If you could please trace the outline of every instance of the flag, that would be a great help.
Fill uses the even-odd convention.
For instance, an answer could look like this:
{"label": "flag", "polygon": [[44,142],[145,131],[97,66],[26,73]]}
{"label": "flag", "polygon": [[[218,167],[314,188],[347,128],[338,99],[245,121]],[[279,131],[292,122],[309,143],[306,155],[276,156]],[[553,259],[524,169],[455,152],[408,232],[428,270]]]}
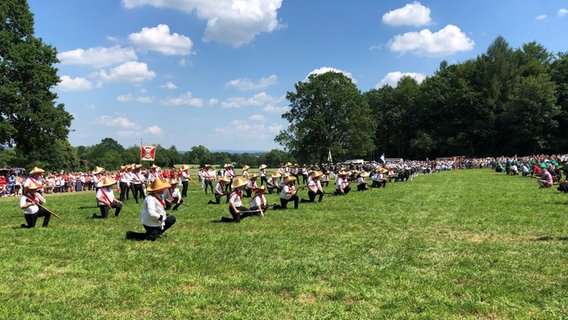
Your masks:
{"label": "flag", "polygon": [[332,155],[330,150],[329,149],[328,157],[327,159],[328,163],[333,163],[332,159]]}
{"label": "flag", "polygon": [[381,163],[385,163],[385,157],[384,153],[383,153],[380,158],[380,160],[383,162]]}
{"label": "flag", "polygon": [[142,146],[141,149],[141,161],[154,161],[155,159],[156,146]]}

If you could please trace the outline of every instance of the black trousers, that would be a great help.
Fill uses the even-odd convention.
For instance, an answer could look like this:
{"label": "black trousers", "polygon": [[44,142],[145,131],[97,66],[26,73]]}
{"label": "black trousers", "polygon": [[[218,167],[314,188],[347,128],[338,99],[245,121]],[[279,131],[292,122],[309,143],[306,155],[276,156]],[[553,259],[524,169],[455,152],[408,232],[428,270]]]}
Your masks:
{"label": "black trousers", "polygon": [[51,217],[51,214],[46,210],[42,208],[39,208],[38,212],[37,212],[33,214],[24,214],[24,218],[25,218],[27,224],[26,225],[22,224],[21,227],[24,228],[34,228],[36,224],[38,216],[39,217],[44,217],[42,225],[42,227],[48,227],[49,222]]}
{"label": "black trousers", "polygon": [[127,183],[125,182],[120,182],[119,184],[120,190],[120,194],[119,199],[122,203],[125,199],[125,197],[128,201],[129,197],[129,193],[130,189]]}
{"label": "black trousers", "polygon": [[260,215],[260,211],[255,211],[245,207],[238,207],[237,209],[239,212],[234,211],[232,207],[233,206],[229,206],[229,211],[232,216],[232,218],[224,217],[221,218],[221,222],[228,222],[226,223],[233,222],[240,223],[240,220],[250,216]]}
{"label": "black trousers", "polygon": [[316,192],[314,192],[310,190],[308,191],[309,201],[310,202],[314,202],[317,195],[319,195],[318,203],[319,202],[321,202],[323,198],[324,194],[325,193],[318,189]]}
{"label": "black trousers", "polygon": [[144,191],[142,183],[133,183],[131,185],[133,196],[136,202],[137,203],[138,203],[138,199],[144,199]]}
{"label": "black trousers", "polygon": [[265,183],[267,183],[267,177],[265,176],[261,176],[260,178],[261,182],[260,180],[260,186],[261,186]]}
{"label": "black trousers", "polygon": [[[174,204],[173,208],[173,210],[177,210],[182,203],[183,205],[183,200],[179,199],[180,198],[175,198],[171,203],[166,201],[165,204],[165,210],[167,210],[172,209],[172,204]],[[179,204],[178,202],[179,200]]]}
{"label": "black trousers", "polygon": [[274,209],[287,209],[287,203],[293,201],[294,203],[294,209],[298,209],[299,201],[299,197],[295,194],[288,200],[281,198],[280,199],[281,204],[280,207],[275,206]]}
{"label": "black trousers", "polygon": [[[108,218],[109,213],[110,209],[107,205],[99,205],[100,213],[101,211],[101,216],[99,216],[93,215],[94,218],[99,218],[104,219]],[[111,203],[111,207],[115,209],[114,216],[118,216],[122,208],[122,203],[116,202],[118,201],[114,201]]]}
{"label": "black trousers", "polygon": [[187,181],[182,181],[182,187],[181,196],[183,197],[187,197],[188,186],[189,182]]}
{"label": "black trousers", "polygon": [[146,232],[142,233],[130,231],[127,232],[127,239],[132,240],[145,240],[154,241],[158,238],[161,238],[164,232],[170,228],[176,222],[176,218],[172,215],[166,213],[166,218],[164,222],[164,227],[155,227],[151,226],[143,225]]}
{"label": "black trousers", "polygon": [[211,193],[215,193],[214,191],[214,187],[211,180],[212,179],[206,178],[204,180],[204,186],[205,194],[209,193],[208,192],[208,188],[210,187],[211,191]]}

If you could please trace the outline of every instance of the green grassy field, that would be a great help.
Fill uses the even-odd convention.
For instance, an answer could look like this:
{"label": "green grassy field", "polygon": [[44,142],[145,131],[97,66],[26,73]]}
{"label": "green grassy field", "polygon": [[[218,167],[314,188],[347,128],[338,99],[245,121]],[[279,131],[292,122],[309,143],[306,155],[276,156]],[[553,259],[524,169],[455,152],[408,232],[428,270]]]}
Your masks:
{"label": "green grassy field", "polygon": [[[1,279],[0,284],[0,319],[564,319],[568,318],[568,196],[553,189],[539,189],[534,179],[499,174],[489,170],[464,170],[421,176],[410,182],[388,184],[387,188],[351,193],[344,197],[326,195],[322,203],[300,204],[299,210],[268,211],[266,217],[246,218],[239,224],[212,223],[223,215],[230,216],[225,205],[205,205],[212,198],[193,183],[185,203],[175,215],[178,222],[167,233],[167,237],[154,242],[125,241],[126,230],[144,230],[139,223],[140,204],[127,200],[120,217],[103,220],[92,219],[91,214],[96,212],[94,192],[48,195],[46,206],[64,219],[52,219],[49,228],[19,229],[24,220],[15,198],[0,198]],[[269,203],[276,203],[277,195],[268,195]]]}

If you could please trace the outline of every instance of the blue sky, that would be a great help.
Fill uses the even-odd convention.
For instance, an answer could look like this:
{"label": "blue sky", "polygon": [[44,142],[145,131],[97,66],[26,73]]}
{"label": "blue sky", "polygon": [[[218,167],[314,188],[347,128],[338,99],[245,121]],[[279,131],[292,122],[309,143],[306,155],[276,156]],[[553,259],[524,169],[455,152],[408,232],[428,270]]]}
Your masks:
{"label": "blue sky", "polygon": [[273,139],[288,123],[280,117],[287,109],[286,91],[294,91],[294,84],[305,79],[312,73],[334,70],[347,74],[362,92],[396,82],[403,75],[408,74],[420,81],[437,70],[440,62],[459,63],[482,54],[497,36],[502,35],[514,49],[534,40],[553,53],[568,51],[568,0],[468,0],[458,1],[300,0],[102,0],[95,1],[60,0],[29,0],[30,10],[35,14],[35,35],[57,48],[60,63],[56,65],[62,81],[55,89],[58,99],[75,118],[69,138],[72,145],[95,145],[108,136],[124,146],[160,144],[167,148],[173,145],[180,151],[202,144],[210,150],[261,150],[282,149]]}

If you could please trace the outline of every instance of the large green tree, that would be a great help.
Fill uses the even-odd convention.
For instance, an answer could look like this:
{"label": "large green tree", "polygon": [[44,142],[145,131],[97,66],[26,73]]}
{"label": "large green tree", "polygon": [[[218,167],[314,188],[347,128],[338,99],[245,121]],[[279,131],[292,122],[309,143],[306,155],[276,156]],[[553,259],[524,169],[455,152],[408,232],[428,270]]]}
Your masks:
{"label": "large green tree", "polygon": [[42,39],[34,37],[34,24],[33,15],[26,0],[2,0],[0,4],[0,145],[16,145],[21,152],[25,153],[41,150],[59,140],[66,140],[73,116],[64,109],[64,105],[56,102],[57,96],[51,90],[60,80],[53,65],[58,62],[55,48],[44,43]]}
{"label": "large green tree", "polygon": [[309,76],[307,81],[302,81],[295,84],[295,92],[287,92],[286,97],[290,104],[290,110],[281,116],[289,122],[289,127],[279,133],[275,140],[282,145],[299,161],[305,163],[324,162],[330,150],[335,157],[364,157],[374,151],[373,139],[376,123],[371,116],[371,110],[367,102],[350,78],[341,73],[331,71],[321,74],[313,74]]}

